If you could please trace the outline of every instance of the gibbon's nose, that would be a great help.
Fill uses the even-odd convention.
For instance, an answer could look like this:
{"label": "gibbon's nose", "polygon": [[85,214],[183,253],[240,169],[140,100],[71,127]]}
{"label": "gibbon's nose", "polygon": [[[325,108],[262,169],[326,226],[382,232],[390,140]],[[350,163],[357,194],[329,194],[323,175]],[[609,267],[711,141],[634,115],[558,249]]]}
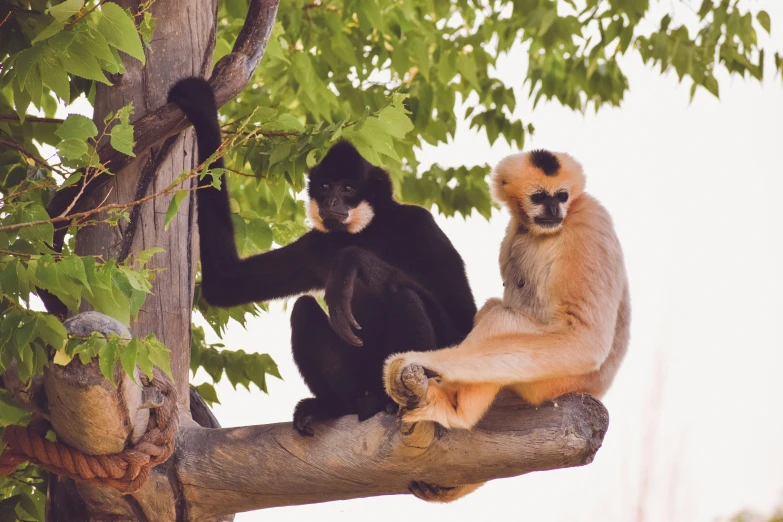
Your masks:
{"label": "gibbon's nose", "polygon": [[560,216],[560,206],[558,202],[550,202],[546,204],[546,208],[551,217],[555,218],[559,218]]}
{"label": "gibbon's nose", "polygon": [[327,199],[327,206],[330,208],[334,207],[339,203],[339,199],[336,197],[332,196]]}

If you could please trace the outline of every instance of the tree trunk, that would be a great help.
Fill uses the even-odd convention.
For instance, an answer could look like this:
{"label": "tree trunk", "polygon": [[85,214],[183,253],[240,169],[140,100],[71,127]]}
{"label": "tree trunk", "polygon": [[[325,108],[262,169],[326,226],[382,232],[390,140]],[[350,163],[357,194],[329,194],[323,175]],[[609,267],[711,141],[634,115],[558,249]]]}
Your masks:
{"label": "tree trunk", "polygon": [[[158,198],[132,209],[129,221],[114,227],[103,225],[82,229],[77,236],[77,254],[99,254],[107,258],[121,259],[152,247],[162,247],[166,251],[153,257],[148,267],[159,270],[153,288],[131,329],[136,337],[154,333],[170,350],[172,371],[182,415],[188,418],[191,309],[197,259],[197,229],[195,225],[195,193],[191,193],[167,231],[163,230],[164,218],[171,196]],[[125,74],[112,77],[112,87],[98,83],[93,120],[100,130],[106,115],[132,102],[135,117],[143,116],[166,104],[168,89],[179,79],[189,76],[209,76],[215,41],[217,0],[167,0],[153,3],[151,12],[158,20],[151,47],[146,50],[146,65],[124,55]],[[197,163],[196,141],[191,128],[137,155],[120,173],[110,164],[110,168],[116,175],[89,197],[93,206],[108,197],[108,203],[130,202],[167,186],[183,171],[191,170]],[[52,481],[50,496],[52,519],[72,522],[109,517],[125,517],[129,520],[175,520],[174,492],[168,484],[163,488],[171,499],[163,513],[152,513],[135,498],[149,492],[146,487],[132,497],[122,497],[106,488],[71,483],[65,479]],[[136,414],[132,404],[118,398],[128,398],[127,392],[116,394],[108,383],[106,387],[96,386],[85,388],[85,394],[76,401],[72,396],[69,403],[83,409],[86,405],[108,418],[101,425],[112,427],[116,435],[95,432],[96,425],[80,426],[78,430],[57,430],[58,435],[71,444],[91,454],[103,454],[120,451],[127,440],[121,430],[145,429],[146,422],[143,418],[129,424],[115,421]],[[138,0],[115,0],[124,8],[138,9]],[[70,393],[61,379],[58,386],[47,387],[47,392]],[[152,481],[169,482],[165,473],[154,473]],[[70,385],[77,389],[84,383],[83,379],[69,379]],[[158,499],[150,504],[161,506],[166,500]]]}

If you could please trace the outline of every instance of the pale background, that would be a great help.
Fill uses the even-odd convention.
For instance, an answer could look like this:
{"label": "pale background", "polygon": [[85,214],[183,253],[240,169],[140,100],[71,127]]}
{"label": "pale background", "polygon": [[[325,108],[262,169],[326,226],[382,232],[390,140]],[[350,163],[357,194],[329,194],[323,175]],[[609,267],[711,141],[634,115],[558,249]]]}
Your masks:
{"label": "pale background", "polygon": [[[689,84],[679,85],[673,72],[663,77],[635,57],[622,62],[631,86],[621,107],[582,116],[554,103],[543,103],[533,111],[521,87],[526,60],[522,49],[499,62],[497,75],[519,89],[516,116],[537,128],[525,148],[540,147],[569,152],[583,164],[591,191],[612,213],[626,257],[633,307],[632,340],[625,363],[604,401],[612,419],[604,444],[591,465],[495,481],[449,506],[428,504],[409,496],[394,496],[271,509],[236,516],[238,522],[306,519],[390,522],[411,516],[466,521],[499,515],[535,522],[703,522],[729,516],[746,507],[767,511],[783,500],[783,331],[783,216],[779,203],[783,185],[783,83],[769,66],[763,84],[720,76],[721,100],[702,91],[689,103]],[[234,391],[226,378],[216,386],[222,403],[213,410],[224,427],[289,421],[296,402],[309,394],[291,359],[289,318],[281,303],[272,303],[270,313],[249,322],[245,331],[234,322],[224,340],[228,348],[270,353],[278,363],[285,382],[270,378],[269,393]],[[497,210],[489,222],[481,217],[437,219],[463,257],[478,306],[502,292],[496,254],[509,216]],[[442,167],[494,163],[513,151],[501,140],[491,147],[464,123],[452,144],[421,150],[422,169],[437,161]],[[751,9],[767,9],[773,22],[773,38],[761,32],[758,38],[770,55],[783,51],[783,0],[747,1]],[[675,1],[659,7],[676,10],[675,20],[693,21],[693,13]],[[192,381],[196,385],[209,379],[202,370]],[[201,318],[210,342],[218,340]]]}

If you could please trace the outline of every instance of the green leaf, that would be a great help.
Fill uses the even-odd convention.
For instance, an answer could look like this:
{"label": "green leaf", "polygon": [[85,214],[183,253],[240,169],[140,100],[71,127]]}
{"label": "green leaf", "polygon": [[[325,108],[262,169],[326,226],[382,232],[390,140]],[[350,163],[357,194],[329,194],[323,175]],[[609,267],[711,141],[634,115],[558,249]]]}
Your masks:
{"label": "green leaf", "polygon": [[131,157],[136,157],[133,151],[134,139],[134,135],[133,126],[129,124],[124,124],[120,123],[112,128],[110,141],[113,148]]}
{"label": "green leaf", "polygon": [[252,219],[245,228],[246,248],[246,252],[251,253],[258,253],[266,251],[271,247],[273,239],[273,233],[268,223],[262,219]]}
{"label": "green leaf", "polygon": [[47,314],[41,316],[38,329],[38,336],[49,346],[57,350],[61,349],[67,337],[67,331],[60,321],[54,316]]}
{"label": "green leaf", "polygon": [[[71,45],[64,52],[60,52],[59,56],[66,71],[72,74],[91,80],[98,81],[107,85],[112,85],[107,79],[103,71],[95,57],[83,46]],[[108,5],[116,5],[114,4],[105,4]]]}
{"label": "green leaf", "polygon": [[19,505],[33,520],[40,521],[44,521],[44,511],[43,506],[39,503],[34,501],[32,495],[22,494],[19,501]]}
{"label": "green leaf", "polygon": [[165,219],[164,230],[167,230],[170,224],[174,219],[177,215],[179,207],[189,192],[183,190],[175,193],[170,203],[166,213]]}
{"label": "green leaf", "polygon": [[60,60],[53,57],[44,57],[40,63],[40,72],[43,83],[53,91],[61,100],[68,101],[70,97],[70,87],[67,73]]}
{"label": "green leaf", "polygon": [[105,62],[110,67],[104,66],[103,68],[112,72],[118,72],[118,60],[116,60],[108,43],[99,31],[88,29],[85,31],[81,31],[76,33],[72,46],[78,46],[88,52],[101,62]]}
{"label": "green leaf", "polygon": [[57,147],[59,155],[65,158],[75,160],[80,158],[84,155],[87,154],[89,149],[87,143],[79,139],[65,139],[58,144]]}
{"label": "green leaf", "polygon": [[149,11],[145,11],[144,16],[139,26],[138,30],[140,34],[145,45],[149,46],[151,42],[154,32],[156,28],[156,23],[157,19],[153,17]]}
{"label": "green leaf", "polygon": [[55,134],[64,140],[70,139],[83,140],[97,136],[98,132],[97,128],[90,118],[77,114],[70,114],[62,124],[56,129]]}
{"label": "green leaf", "polygon": [[81,171],[76,171],[67,178],[63,183],[63,184],[58,187],[57,190],[61,190],[77,182],[82,178],[83,172]]}
{"label": "green leaf", "polygon": [[139,263],[139,266],[143,268],[150,259],[157,253],[161,253],[165,252],[165,249],[158,247],[153,247],[148,249],[144,250],[135,256],[135,260]]}
{"label": "green leaf", "polygon": [[65,0],[64,2],[50,8],[46,11],[59,22],[65,22],[80,11],[84,5],[84,0]]}
{"label": "green leaf", "polygon": [[33,46],[22,51],[17,54],[14,62],[14,66],[16,73],[16,83],[21,87],[26,84],[28,75],[35,67],[43,50],[43,46]]}
{"label": "green leaf", "polygon": [[289,157],[291,153],[291,149],[292,145],[290,142],[284,142],[274,148],[270,157],[269,164],[271,166]]}
{"label": "green leaf", "polygon": [[153,377],[153,372],[154,366],[150,356],[150,345],[146,342],[141,342],[137,351],[137,356],[136,363],[140,370],[150,379]]}
{"label": "green leaf", "polygon": [[66,24],[64,21],[55,20],[48,26],[39,33],[31,43],[35,44],[36,43],[50,38],[58,33],[63,30]]}
{"label": "green leaf", "polygon": [[111,339],[111,340],[102,346],[98,354],[99,360],[99,366],[103,375],[112,385],[116,387],[116,384],[114,378],[114,369],[115,369],[119,353],[120,345],[119,338]]}
{"label": "green leaf", "polygon": [[123,370],[135,381],[135,370],[139,343],[138,339],[134,338],[121,348],[120,359]]}
{"label": "green leaf", "polygon": [[414,125],[405,113],[401,110],[393,106],[389,106],[380,111],[378,118],[385,127],[388,133],[397,138],[401,139],[405,137],[405,135],[414,129]]}
{"label": "green leaf", "polygon": [[18,346],[23,346],[28,344],[33,338],[38,322],[38,315],[34,315],[25,322],[23,322],[16,332],[16,342]]}
{"label": "green leaf", "polygon": [[208,383],[204,383],[197,386],[192,386],[204,400],[206,402],[211,406],[215,404],[220,404],[217,394],[212,384]]}
{"label": "green leaf", "polygon": [[163,371],[169,378],[173,379],[170,364],[170,354],[167,348],[161,343],[151,334],[145,341],[149,349],[149,358],[152,363]]}
{"label": "green leaf", "polygon": [[120,271],[127,279],[132,288],[139,291],[148,292],[151,290],[151,284],[147,278],[147,275],[143,272],[138,271],[125,267],[120,267]]}
{"label": "green leaf", "polygon": [[17,84],[17,82],[13,82],[12,85],[13,95],[15,110],[19,118],[19,122],[24,122],[26,112],[30,104],[31,98],[30,94],[26,91],[20,88]]}
{"label": "green leaf", "polygon": [[759,23],[765,30],[768,34],[771,33],[771,23],[770,18],[767,12],[762,10],[757,13],[757,19]]}
{"label": "green leaf", "polygon": [[109,44],[137,59],[145,64],[145,57],[141,41],[132,17],[116,4],[112,3],[104,3],[101,7],[101,15],[98,22],[97,29],[105,38]]}
{"label": "green leaf", "polygon": [[288,113],[284,113],[279,116],[276,120],[284,125],[286,129],[302,133],[305,132],[305,128],[303,124],[294,116]]}
{"label": "green leaf", "polygon": [[71,254],[62,259],[58,264],[58,267],[62,273],[82,283],[87,289],[89,292],[90,286],[86,273],[85,266],[81,258],[77,255]]}

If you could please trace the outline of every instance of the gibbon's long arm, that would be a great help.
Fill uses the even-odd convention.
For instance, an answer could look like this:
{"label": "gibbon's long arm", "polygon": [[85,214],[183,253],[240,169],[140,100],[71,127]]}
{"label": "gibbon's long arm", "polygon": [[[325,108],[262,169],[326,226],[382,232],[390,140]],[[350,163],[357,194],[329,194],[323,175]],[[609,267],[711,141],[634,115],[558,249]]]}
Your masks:
{"label": "gibbon's long arm", "polygon": [[492,383],[502,386],[589,373],[598,369],[606,357],[611,346],[611,339],[602,343],[586,330],[569,328],[546,334],[504,334],[476,341],[467,340],[459,346],[431,352],[410,352],[405,356],[406,363],[417,363],[447,381],[466,383]]}
{"label": "gibbon's long arm", "polygon": [[[219,191],[212,187],[209,178],[199,179],[197,192],[202,278],[202,290],[205,298],[211,305],[224,307],[296,295],[310,290],[323,287],[324,282],[312,251],[313,235],[318,232],[310,232],[290,245],[245,259],[240,259],[237,252],[225,176],[221,176],[221,187]],[[203,163],[221,147],[221,134],[213,92],[207,83],[199,79],[188,79],[177,84],[169,94],[169,101],[177,103],[192,122],[196,132],[198,144],[199,162]],[[223,168],[224,164],[222,157],[210,164],[210,169]]]}
{"label": "gibbon's long arm", "polygon": [[[609,257],[600,249],[567,252],[564,266],[578,269],[563,268],[567,273],[554,273],[549,276],[562,283],[552,293],[558,304],[553,305],[555,316],[548,324],[538,326],[531,333],[531,320],[520,310],[493,301],[464,341],[456,346],[426,353],[409,352],[401,355],[405,364],[419,364],[445,381],[465,383],[491,383],[502,386],[587,374],[599,369],[612,348],[619,308],[627,288],[621,260]],[[585,235],[592,232],[576,229],[573,233]]]}

